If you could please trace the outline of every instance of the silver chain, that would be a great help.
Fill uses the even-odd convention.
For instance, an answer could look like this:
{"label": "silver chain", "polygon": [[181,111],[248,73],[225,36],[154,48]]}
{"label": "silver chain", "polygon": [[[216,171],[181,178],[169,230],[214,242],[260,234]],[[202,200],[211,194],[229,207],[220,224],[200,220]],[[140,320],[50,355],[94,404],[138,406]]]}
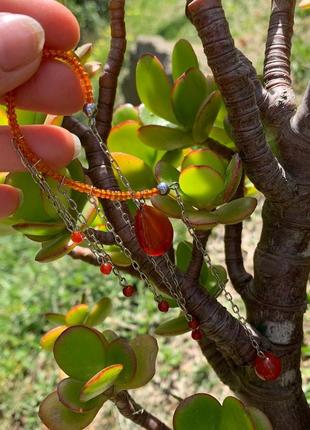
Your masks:
{"label": "silver chain", "polygon": [[[177,280],[173,266],[168,255],[165,253],[164,258],[175,287],[174,289],[171,284],[159,266],[155,258],[151,257],[149,258],[155,270],[159,275],[163,284],[166,286],[170,294],[175,300],[184,313],[188,321],[192,321],[192,317],[188,312],[186,308],[186,301],[181,292],[178,280]],[[116,171],[122,183],[129,192],[134,196],[134,191],[125,175],[122,172],[119,165],[108,149],[105,143],[102,139],[96,127],[96,122],[93,117],[89,119],[89,126],[101,149],[110,161],[111,165]],[[119,243],[125,253],[131,260],[134,267],[143,279],[151,289],[157,301],[161,301],[161,297],[145,273],[141,271],[139,263],[134,259],[130,250],[126,247],[121,239],[117,234]],[[123,219],[130,228],[134,235],[135,234],[134,227],[131,222],[127,213],[124,212],[121,206],[120,202],[113,202],[114,206],[120,212]],[[132,198],[137,208],[140,208],[144,203],[143,199],[139,199]],[[105,222],[111,225],[104,214]]]}
{"label": "silver chain", "polygon": [[192,225],[186,213],[184,203],[179,190],[179,183],[175,183],[170,186],[175,192],[177,202],[181,209],[182,219],[187,228],[189,233],[195,242],[198,249],[202,255],[210,271],[215,278],[218,285],[220,289],[224,294],[225,299],[230,303],[233,312],[244,329],[246,334],[255,350],[257,351],[257,355],[261,357],[266,357],[262,350],[261,352],[260,346],[256,340],[252,332],[248,326],[245,318],[241,314],[238,305],[234,303],[233,298],[231,294],[226,288],[226,282],[222,281],[217,272],[212,264],[211,258],[206,249],[197,235],[195,230]]}

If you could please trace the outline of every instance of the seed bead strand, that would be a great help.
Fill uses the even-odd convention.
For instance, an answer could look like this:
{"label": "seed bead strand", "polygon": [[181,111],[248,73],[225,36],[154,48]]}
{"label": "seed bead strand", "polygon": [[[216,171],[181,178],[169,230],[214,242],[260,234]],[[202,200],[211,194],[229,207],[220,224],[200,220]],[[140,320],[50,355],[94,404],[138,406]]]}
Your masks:
{"label": "seed bead strand", "polygon": [[[134,199],[148,199],[153,196],[160,194],[159,188],[155,188],[134,192],[102,189],[68,178],[56,172],[46,165],[28,146],[26,140],[18,123],[16,113],[14,92],[9,92],[5,97],[5,102],[7,106],[7,113],[8,121],[12,134],[14,143],[31,164],[35,165],[38,171],[44,175],[52,178],[59,183],[79,192],[89,194],[99,198],[117,201],[124,201]],[[78,76],[80,80],[86,104],[93,104],[94,100],[92,87],[88,75],[84,70],[78,59],[74,53],[57,50],[49,50],[45,49],[43,52],[43,58],[47,60],[59,60],[69,64]]]}

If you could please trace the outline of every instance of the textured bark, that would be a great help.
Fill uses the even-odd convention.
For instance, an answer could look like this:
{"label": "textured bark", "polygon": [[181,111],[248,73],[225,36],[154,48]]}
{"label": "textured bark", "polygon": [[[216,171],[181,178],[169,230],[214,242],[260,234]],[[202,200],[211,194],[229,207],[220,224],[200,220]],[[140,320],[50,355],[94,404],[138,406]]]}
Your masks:
{"label": "textured bark", "polygon": [[[223,381],[229,385],[248,403],[255,405],[266,413],[272,421],[275,430],[289,429],[298,430],[310,428],[310,412],[301,387],[300,368],[300,354],[302,339],[303,314],[306,309],[306,287],[310,269],[310,231],[309,208],[310,195],[309,154],[309,87],[296,114],[290,74],[290,55],[295,1],[277,0],[273,1],[266,48],[265,77],[267,97],[257,84],[254,69],[241,53],[235,49],[220,0],[195,0],[188,3],[188,13],[201,38],[208,61],[223,95],[234,131],[235,141],[243,160],[246,173],[266,196],[263,212],[263,231],[254,257],[254,280],[250,278],[244,270],[241,249],[241,225],[226,227],[226,261],[230,276],[236,290],[240,292],[246,304],[248,321],[262,333],[271,343],[271,348],[282,360],[283,371],[279,379],[270,383],[259,380],[249,366],[241,368],[230,366],[230,372],[223,368],[230,365],[213,344],[212,358],[215,362],[210,361]],[[277,130],[281,167],[275,167],[278,162],[267,147],[257,110]],[[265,160],[266,176],[262,176],[261,160]]]}
{"label": "textured bark", "polygon": [[129,394],[127,391],[121,391],[112,400],[119,411],[122,415],[141,427],[148,430],[171,430],[166,425],[157,418],[137,404]]}

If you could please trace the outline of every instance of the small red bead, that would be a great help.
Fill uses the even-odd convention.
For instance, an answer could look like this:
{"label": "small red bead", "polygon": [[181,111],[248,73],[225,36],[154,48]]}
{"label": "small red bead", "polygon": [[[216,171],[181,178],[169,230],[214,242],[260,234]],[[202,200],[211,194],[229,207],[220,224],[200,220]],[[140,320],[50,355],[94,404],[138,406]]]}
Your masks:
{"label": "small red bead", "polygon": [[75,244],[81,243],[84,239],[84,235],[83,233],[78,231],[75,231],[71,233],[71,238],[72,242],[77,243]]}
{"label": "small red bead", "polygon": [[158,307],[159,311],[164,313],[168,312],[170,307],[168,302],[163,300],[162,301],[158,303]]}
{"label": "small red bead", "polygon": [[192,320],[188,322],[189,329],[190,327],[193,330],[197,329],[199,326],[199,321],[197,319],[193,318]]}
{"label": "small red bead", "polygon": [[123,288],[123,295],[126,297],[130,297],[134,294],[136,290],[134,286],[130,285],[129,285]]}
{"label": "small red bead", "polygon": [[201,340],[203,338],[204,334],[202,330],[198,328],[194,330],[193,330],[191,334],[192,338],[193,339],[197,341]]}
{"label": "small red bead", "polygon": [[281,373],[281,362],[280,358],[275,355],[271,352],[265,352],[263,357],[257,356],[255,360],[255,364],[254,364],[256,375],[261,379],[267,381],[276,380]]}
{"label": "small red bead", "polygon": [[100,269],[101,273],[105,275],[109,275],[111,273],[112,269],[112,265],[109,263],[102,263],[100,267]]}

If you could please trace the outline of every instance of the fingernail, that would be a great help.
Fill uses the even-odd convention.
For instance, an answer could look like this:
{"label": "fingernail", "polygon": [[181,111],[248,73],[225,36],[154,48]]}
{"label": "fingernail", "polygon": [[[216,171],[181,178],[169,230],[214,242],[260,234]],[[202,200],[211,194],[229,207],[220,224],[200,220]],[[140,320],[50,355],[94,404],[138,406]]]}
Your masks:
{"label": "fingernail", "polygon": [[38,58],[41,53],[45,40],[44,31],[40,24],[32,18],[24,15],[5,13],[0,13],[0,69],[5,72],[9,72],[23,67],[29,64]]}
{"label": "fingernail", "polygon": [[82,147],[81,144],[80,139],[75,134],[71,133],[72,137],[73,137],[74,151],[73,159],[74,159],[78,158],[81,152]]}

